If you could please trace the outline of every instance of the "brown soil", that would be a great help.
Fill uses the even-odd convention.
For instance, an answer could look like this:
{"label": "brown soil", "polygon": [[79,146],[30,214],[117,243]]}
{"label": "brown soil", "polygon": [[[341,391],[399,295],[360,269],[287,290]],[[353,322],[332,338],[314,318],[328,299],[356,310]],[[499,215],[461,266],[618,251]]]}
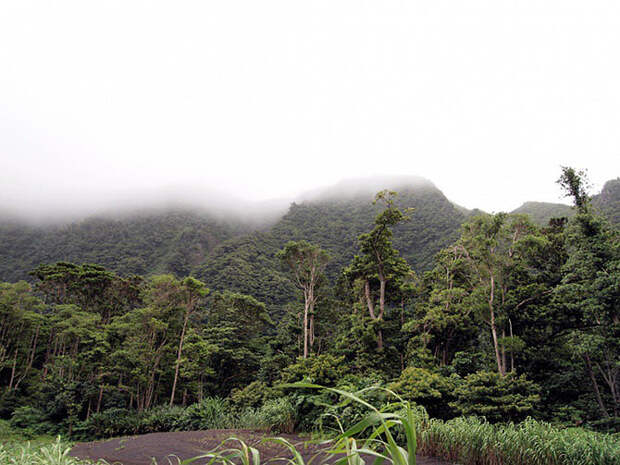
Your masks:
{"label": "brown soil", "polygon": [[[69,453],[75,457],[94,460],[103,459],[111,464],[124,465],[151,465],[154,458],[159,465],[176,465],[182,460],[199,456],[215,448],[223,441],[232,436],[241,439],[247,444],[257,448],[260,452],[262,464],[270,460],[284,465],[284,461],[274,461],[275,458],[288,458],[292,457],[283,445],[261,441],[267,433],[248,430],[209,430],[204,431],[156,433],[95,442],[77,443]],[[297,449],[307,462],[311,457],[317,456],[311,463],[318,465],[325,462],[334,462],[335,458],[324,453],[325,445],[306,443],[307,439],[294,435],[280,435],[297,446]],[[417,465],[447,465],[446,462],[430,458],[417,456]],[[192,465],[201,465],[207,462],[207,459],[192,462]],[[236,447],[240,444],[231,441],[227,447]],[[372,463],[372,459],[368,456],[366,463]]]}

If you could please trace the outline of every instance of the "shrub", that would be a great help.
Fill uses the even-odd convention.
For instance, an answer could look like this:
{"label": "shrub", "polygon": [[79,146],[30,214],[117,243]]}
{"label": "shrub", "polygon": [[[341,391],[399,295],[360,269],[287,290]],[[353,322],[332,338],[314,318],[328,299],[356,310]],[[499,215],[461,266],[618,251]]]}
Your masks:
{"label": "shrub", "polygon": [[181,418],[185,409],[178,406],[174,406],[170,407],[166,405],[156,407],[144,412],[141,416],[140,427],[140,433],[163,432],[173,431],[178,428],[179,418]]}
{"label": "shrub", "polygon": [[463,382],[458,385],[454,391],[455,401],[449,404],[463,415],[467,416],[472,415],[483,416],[490,422],[520,421],[528,416],[540,399],[539,392],[540,388],[534,383],[526,379],[524,375],[518,376],[512,373],[502,376],[495,372],[480,371],[466,377]]}
{"label": "shrub", "polygon": [[415,403],[422,406],[428,411],[431,416],[444,418],[453,416],[448,404],[452,397],[452,393],[457,383],[456,378],[449,378],[424,368],[408,367],[401,374],[399,378],[388,386],[390,390],[394,391],[404,399]]}
{"label": "shrub", "polygon": [[259,411],[260,417],[265,427],[270,431],[280,433],[293,433],[296,422],[297,412],[290,400],[287,398],[280,398],[268,400]]}
{"label": "shrub", "polygon": [[327,386],[334,386],[348,373],[348,369],[344,361],[344,356],[337,357],[327,354],[321,355],[312,355],[305,359],[300,358],[293,364],[285,368],[282,373],[281,380],[284,383],[291,383],[303,380],[310,382]]}
{"label": "shrub", "polygon": [[57,432],[58,428],[50,422],[46,414],[40,409],[29,406],[23,406],[15,409],[9,422],[10,427],[16,429],[20,429],[26,437],[30,437],[43,434],[53,433]]}
{"label": "shrub", "polygon": [[176,424],[178,430],[199,430],[228,428],[235,425],[235,418],[229,413],[230,408],[227,402],[220,398],[205,398],[200,402],[192,405],[184,409]]}
{"label": "shrub", "polygon": [[98,438],[138,434],[142,432],[140,427],[142,422],[141,414],[135,411],[118,408],[111,408],[98,413],[92,414],[89,419],[79,423],[76,427],[74,432],[75,436],[81,439]]}
{"label": "shrub", "polygon": [[271,396],[271,390],[267,385],[267,384],[261,381],[254,381],[242,389],[236,389],[232,391],[230,398],[233,405],[239,410],[243,410],[249,408],[258,408]]}

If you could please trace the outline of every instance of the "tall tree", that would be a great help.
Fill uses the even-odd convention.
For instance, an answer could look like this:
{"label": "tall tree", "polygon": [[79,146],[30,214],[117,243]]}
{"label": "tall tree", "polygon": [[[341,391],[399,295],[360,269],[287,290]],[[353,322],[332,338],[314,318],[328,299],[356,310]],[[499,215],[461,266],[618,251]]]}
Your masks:
{"label": "tall tree", "polygon": [[314,344],[314,310],[318,297],[318,288],[325,281],[324,270],[330,259],[329,254],[316,245],[311,244],[306,241],[290,241],[285,246],[278,254],[282,263],[289,267],[293,274],[293,279],[296,286],[302,291],[304,300],[303,327],[303,357],[307,358],[309,352],[309,348]]}
{"label": "tall tree", "polygon": [[[605,417],[620,416],[620,233],[609,224],[607,220],[593,212],[587,192],[587,180],[584,172],[564,166],[558,183],[573,200],[577,214],[569,223],[565,231],[568,258],[564,267],[562,281],[556,290],[557,302],[577,318],[578,324],[573,334],[573,350],[582,360],[601,413]],[[601,385],[606,387],[607,397],[602,391]]]}
{"label": "tall tree", "polygon": [[[544,239],[536,227],[524,215],[508,215],[504,213],[493,215],[481,215],[471,219],[463,225],[461,237],[453,249],[453,253],[466,263],[469,269],[468,279],[473,299],[472,304],[483,311],[479,313],[490,329],[497,368],[500,375],[504,376],[509,368],[506,358],[506,347],[516,340],[511,328],[510,312],[515,311],[541,293],[546,292],[543,286],[534,286],[523,289],[522,286],[528,283],[526,255],[531,251],[527,248],[537,247]],[[515,361],[511,360],[511,369]]]}
{"label": "tall tree", "polygon": [[208,294],[209,290],[204,283],[192,277],[188,277],[180,281],[171,275],[161,275],[152,278],[151,283],[152,288],[151,297],[155,303],[173,308],[180,314],[181,323],[177,346],[175,367],[169,405],[172,406],[174,402],[180,367],[182,360],[183,348],[190,320],[202,306],[205,298]]}
{"label": "tall tree", "polygon": [[[412,209],[403,212],[393,204],[397,193],[392,191],[384,190],[376,194],[374,204],[381,202],[386,207],[375,217],[375,227],[368,233],[361,234],[358,239],[361,254],[355,256],[351,264],[345,270],[345,274],[350,282],[356,282],[361,289],[371,319],[376,322],[382,322],[385,313],[386,299],[386,291],[388,283],[395,282],[411,273],[410,267],[393,246],[392,241],[392,227],[410,219],[407,215]],[[383,350],[383,335],[380,327],[377,332],[377,346],[378,350]],[[378,282],[379,308],[376,312],[373,285]]]}

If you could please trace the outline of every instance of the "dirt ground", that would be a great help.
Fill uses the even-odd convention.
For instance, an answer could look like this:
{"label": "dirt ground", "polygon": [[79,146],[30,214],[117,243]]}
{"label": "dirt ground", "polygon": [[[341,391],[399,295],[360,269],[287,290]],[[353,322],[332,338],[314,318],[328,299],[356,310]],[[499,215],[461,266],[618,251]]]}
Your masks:
{"label": "dirt ground", "polygon": [[[124,465],[152,465],[154,457],[158,465],[176,465],[182,460],[195,457],[215,448],[224,440],[234,436],[257,448],[260,452],[262,463],[275,458],[291,458],[290,454],[284,446],[273,443],[260,442],[267,434],[248,430],[209,430],[204,431],[157,433],[93,442],[77,443],[71,451],[71,455],[75,457],[94,460],[103,459],[111,464]],[[308,440],[297,435],[278,435],[285,438],[294,444],[298,445],[297,449],[307,462],[311,457],[318,456],[311,463],[318,465],[330,458],[329,463],[336,459],[320,451],[326,446],[315,444],[303,444]],[[418,456],[418,465],[448,465],[444,461]],[[201,465],[207,462],[207,459],[192,462],[192,465]],[[235,447],[239,445],[230,442],[228,447]],[[367,463],[373,462],[369,457]],[[279,463],[284,465],[284,460]]]}

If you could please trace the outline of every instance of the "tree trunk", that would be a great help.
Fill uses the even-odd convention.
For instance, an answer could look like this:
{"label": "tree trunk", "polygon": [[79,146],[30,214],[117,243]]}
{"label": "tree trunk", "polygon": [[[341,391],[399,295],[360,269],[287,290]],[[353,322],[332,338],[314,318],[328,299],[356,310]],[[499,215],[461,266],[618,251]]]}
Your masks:
{"label": "tree trunk", "polygon": [[[102,383],[99,389],[99,394],[96,408],[96,412],[99,413],[101,408],[102,402],[104,388]],[[131,407],[131,398],[130,400],[130,409]],[[133,399],[133,394],[132,397]]]}
{"label": "tree trunk", "polygon": [[309,344],[311,350],[314,346],[315,336],[314,317],[313,308],[312,310],[309,317]]}
{"label": "tree trunk", "polygon": [[184,319],[184,322],[178,348],[177,357],[175,368],[175,372],[170,400],[169,405],[171,407],[173,406],[179,371],[182,353],[184,338],[190,314],[188,311]]}
{"label": "tree trunk", "polygon": [[380,321],[383,317],[385,308],[385,297],[386,283],[386,279],[381,275],[379,276],[380,280],[380,287],[379,314],[378,318]]}
{"label": "tree trunk", "polygon": [[370,289],[370,285],[368,280],[366,280],[365,283],[364,288],[365,292],[365,296],[370,315],[373,320],[376,319],[375,313],[374,310],[374,305],[371,294]]}
{"label": "tree trunk", "polygon": [[303,334],[304,344],[303,353],[303,357],[305,360],[308,356],[308,306],[307,297],[304,305],[303,328]]}
{"label": "tree trunk", "polygon": [[603,403],[598,384],[596,380],[589,355],[587,353],[583,355],[584,360],[586,363],[587,370],[589,375],[595,392],[595,396],[597,400],[599,406],[604,417],[609,418],[610,416]]}
{"label": "tree trunk", "polygon": [[490,323],[494,346],[495,355],[498,368],[498,371],[501,376],[505,376],[505,371],[503,366],[501,357],[499,347],[496,324],[495,322],[494,301],[494,297],[495,285],[494,278],[495,277],[491,276],[491,285],[490,294],[488,302],[490,315]]}

